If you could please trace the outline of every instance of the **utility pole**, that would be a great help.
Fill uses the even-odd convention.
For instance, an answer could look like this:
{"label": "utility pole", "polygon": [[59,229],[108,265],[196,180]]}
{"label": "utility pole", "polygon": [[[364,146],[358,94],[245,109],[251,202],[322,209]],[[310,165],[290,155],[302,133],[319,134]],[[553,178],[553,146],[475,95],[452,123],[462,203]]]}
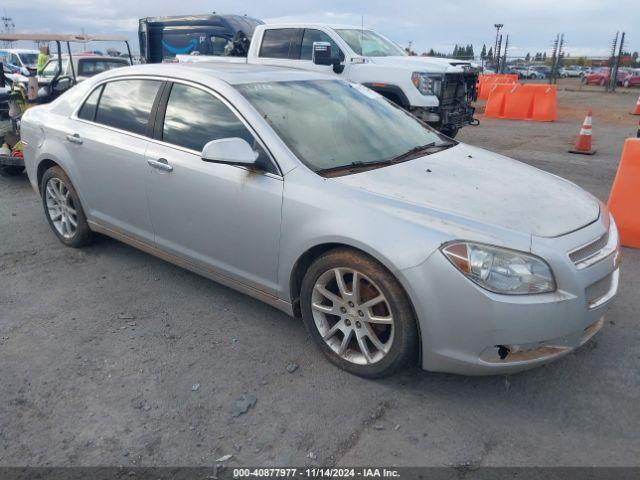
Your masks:
{"label": "utility pole", "polygon": [[499,73],[504,73],[506,65],[507,59],[507,53],[509,42],[509,35],[507,34],[506,36],[504,50],[503,58],[501,64],[501,72]]}
{"label": "utility pole", "polygon": [[[496,29],[496,37],[493,52],[494,56],[493,60],[496,61],[496,59],[499,59],[499,56],[497,56],[498,43],[499,39],[499,35],[500,29],[505,25],[501,24],[493,24]],[[496,66],[496,74],[497,72],[497,64]]]}
{"label": "utility pole", "polygon": [[497,49],[494,55],[496,62],[496,73],[500,73],[501,63],[501,54],[502,38],[503,38],[501,33],[500,35],[497,44]]}
{"label": "utility pole", "polygon": [[564,55],[563,51],[564,41],[564,33],[558,34],[554,43],[554,47],[552,57],[552,63],[551,72],[549,80],[549,84],[556,84],[559,73],[559,71],[562,61]]}
{"label": "utility pole", "polygon": [[[625,36],[625,32],[621,33],[618,52],[617,56],[615,56],[613,68],[610,70],[609,89],[610,92],[614,92],[616,88],[617,84],[617,75],[620,62],[623,51],[624,45]],[[617,39],[617,33],[616,36]]]}

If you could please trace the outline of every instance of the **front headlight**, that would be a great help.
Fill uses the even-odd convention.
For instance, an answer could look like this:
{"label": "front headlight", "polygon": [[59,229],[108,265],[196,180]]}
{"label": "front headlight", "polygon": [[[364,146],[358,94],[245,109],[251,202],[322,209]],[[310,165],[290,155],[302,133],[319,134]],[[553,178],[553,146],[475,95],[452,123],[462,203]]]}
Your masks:
{"label": "front headlight", "polygon": [[555,281],[550,267],[543,259],[526,253],[497,247],[469,242],[455,242],[444,245],[441,250],[454,266],[468,278],[483,288],[495,293],[516,295],[545,293],[556,291]]}
{"label": "front headlight", "polygon": [[438,75],[434,75],[423,73],[417,72],[412,73],[412,81],[415,87],[419,90],[421,94],[426,95],[439,95],[441,91],[442,85],[442,77]]}

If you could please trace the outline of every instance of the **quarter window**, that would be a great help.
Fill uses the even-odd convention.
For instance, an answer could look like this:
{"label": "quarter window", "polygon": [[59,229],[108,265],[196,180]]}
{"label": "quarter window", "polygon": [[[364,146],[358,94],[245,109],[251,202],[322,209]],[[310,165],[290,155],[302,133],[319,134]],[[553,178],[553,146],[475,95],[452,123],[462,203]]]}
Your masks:
{"label": "quarter window", "polygon": [[95,114],[98,103],[103,87],[102,84],[92,92],[87,99],[81,108],[78,114],[78,117],[85,120],[94,121],[95,119]]}
{"label": "quarter window", "polygon": [[246,140],[260,155],[257,161],[265,171],[274,172],[273,165],[265,152],[255,140],[252,134],[240,120],[222,101],[210,94],[197,88],[176,83],[172,87],[166,109],[162,134],[162,141],[200,152],[208,141],[226,138],[237,137]]}
{"label": "quarter window", "polygon": [[106,84],[97,109],[96,122],[134,133],[145,135],[151,110],[161,82],[156,80],[118,80]]}
{"label": "quarter window", "polygon": [[296,51],[296,40],[298,37],[298,29],[292,28],[286,28],[282,29],[266,29],[263,35],[260,51],[260,57],[288,59],[293,58],[298,58],[299,54]]}

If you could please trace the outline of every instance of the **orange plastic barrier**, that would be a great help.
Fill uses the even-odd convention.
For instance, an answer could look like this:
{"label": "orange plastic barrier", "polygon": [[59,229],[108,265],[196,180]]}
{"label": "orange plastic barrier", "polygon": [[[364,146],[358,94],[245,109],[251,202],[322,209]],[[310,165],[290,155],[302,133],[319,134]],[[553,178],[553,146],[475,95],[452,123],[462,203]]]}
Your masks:
{"label": "orange plastic barrier", "polygon": [[486,117],[522,120],[545,121],[553,121],[557,119],[557,86],[553,85],[528,84],[524,85],[520,84],[506,85],[502,84],[495,84],[490,89],[485,111]]}
{"label": "orange plastic barrier", "polygon": [[621,244],[629,247],[640,248],[640,216],[639,212],[640,198],[640,138],[629,138],[625,142],[621,158],[608,202],[609,208],[615,219],[620,235]]}
{"label": "orange plastic barrier", "polygon": [[512,84],[516,83],[518,79],[518,75],[514,74],[482,74],[478,76],[477,93],[477,99],[487,99],[490,91],[490,87],[495,84]]}

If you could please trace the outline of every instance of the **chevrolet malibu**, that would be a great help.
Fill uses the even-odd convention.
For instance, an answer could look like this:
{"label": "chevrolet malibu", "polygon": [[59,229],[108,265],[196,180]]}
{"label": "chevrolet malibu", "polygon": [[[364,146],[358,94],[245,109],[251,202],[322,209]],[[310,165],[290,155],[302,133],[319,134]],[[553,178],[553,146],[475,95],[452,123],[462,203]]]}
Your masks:
{"label": "chevrolet malibu", "polygon": [[353,374],[380,378],[417,361],[426,370],[471,374],[511,373],[553,361],[587,342],[603,326],[603,316],[618,288],[620,248],[615,224],[605,205],[572,183],[500,155],[450,140],[364,87],[318,73],[273,67],[198,63],[147,65],[113,70],[88,79],[50,104],[27,110],[22,122],[26,166],[33,188],[39,193],[49,225],[60,241],[71,247],[85,246],[95,234],[105,234],[257,298],[303,320],[316,344],[331,362]]}

